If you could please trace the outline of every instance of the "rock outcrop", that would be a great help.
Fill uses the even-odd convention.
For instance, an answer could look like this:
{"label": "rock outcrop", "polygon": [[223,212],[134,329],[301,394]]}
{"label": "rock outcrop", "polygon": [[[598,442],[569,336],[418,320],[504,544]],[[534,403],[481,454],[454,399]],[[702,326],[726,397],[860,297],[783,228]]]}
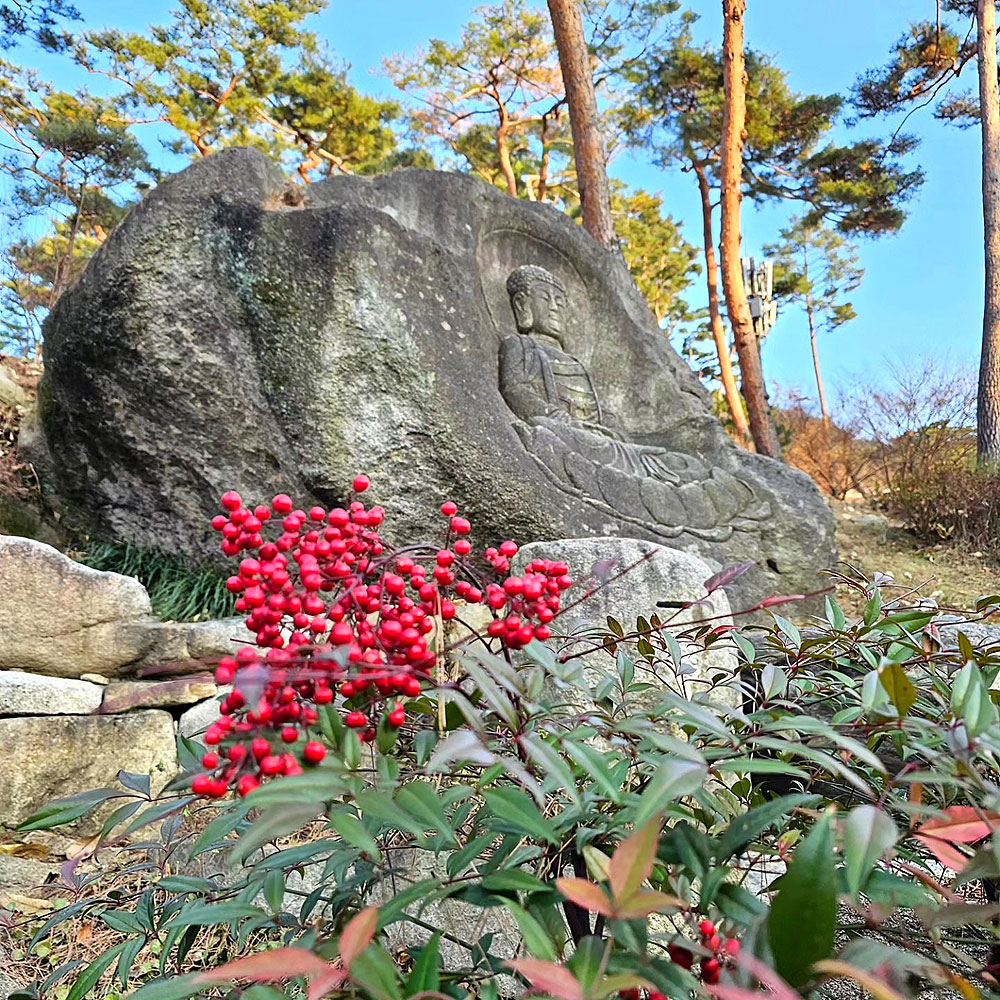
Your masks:
{"label": "rock outcrop", "polygon": [[50,455],[31,455],[49,493],[78,527],[149,548],[201,557],[217,549],[208,522],[221,491],[234,487],[253,499],[287,491],[303,501],[341,502],[356,471],[370,473],[375,497],[389,509],[388,534],[397,541],[425,534],[428,518],[444,498],[455,498],[485,539],[535,540],[620,534],[695,552],[714,568],[749,559],[758,565],[738,583],[736,600],[811,589],[833,558],[833,519],[810,480],[785,465],[735,449],[710,411],[707,396],[664,337],[622,264],[555,209],[510,198],[468,175],[406,170],[376,178],[340,177],[292,191],[278,166],[256,151],[235,149],[205,159],[155,188],[103,246],[76,287],[62,297],[46,324],[46,368],[38,403]]}

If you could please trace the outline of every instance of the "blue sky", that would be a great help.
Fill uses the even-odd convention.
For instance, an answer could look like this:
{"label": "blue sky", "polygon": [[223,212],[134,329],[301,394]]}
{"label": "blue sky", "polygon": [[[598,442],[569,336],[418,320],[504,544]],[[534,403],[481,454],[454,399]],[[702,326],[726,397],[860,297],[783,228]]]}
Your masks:
{"label": "blue sky", "polygon": [[[942,356],[957,364],[977,362],[981,332],[982,288],[982,231],[978,131],[963,131],[935,122],[927,109],[912,116],[905,129],[924,139],[912,160],[924,167],[926,180],[899,235],[860,244],[866,280],[852,298],[859,318],[822,340],[820,348],[828,383],[849,387],[860,378],[878,377],[888,359],[903,363],[912,356]],[[747,44],[773,55],[797,91],[823,93],[846,92],[859,71],[880,62],[909,21],[934,16],[932,0],[748,0]],[[368,93],[395,95],[379,64],[385,55],[414,50],[432,37],[454,39],[478,3],[459,0],[333,0],[311,25],[351,67],[352,83]],[[812,369],[804,318],[796,309],[784,309],[764,348],[764,368],[770,382],[812,394]],[[664,172],[634,155],[615,159],[610,172],[629,183],[661,194],[669,210],[683,222],[687,237],[697,244],[701,227],[695,189],[690,176]],[[170,0],[75,0],[88,27],[116,26],[135,31],[165,16]],[[744,253],[753,253],[776,236],[788,208],[747,208],[744,212]],[[721,37],[721,4],[716,0],[690,0],[688,6],[702,15],[697,33],[706,40]],[[49,77],[65,70],[65,63],[35,59]],[[16,57],[30,62],[30,53],[23,49]],[[965,85],[976,84],[972,73]]]}

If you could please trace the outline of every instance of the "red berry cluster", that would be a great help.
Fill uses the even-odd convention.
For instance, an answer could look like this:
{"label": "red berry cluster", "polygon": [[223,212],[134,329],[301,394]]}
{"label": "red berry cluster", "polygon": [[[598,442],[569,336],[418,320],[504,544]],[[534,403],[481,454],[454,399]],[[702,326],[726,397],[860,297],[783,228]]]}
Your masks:
{"label": "red berry cluster", "polygon": [[[739,954],[740,942],[734,938],[726,938],[719,934],[714,923],[707,919],[701,921],[698,927],[701,947],[711,953],[700,958],[700,979],[707,985],[718,984],[722,967],[730,963]],[[693,967],[695,959],[692,949],[672,943],[667,949],[673,963],[689,970]],[[649,1000],[659,1000],[651,994]]]}
{"label": "red berry cluster", "polygon": [[[284,493],[250,510],[232,490],[220,498],[224,512],[212,519],[225,555],[243,555],[237,571],[226,583],[256,642],[219,662],[215,679],[234,688],[221,702],[219,719],[206,731],[205,772],[191,783],[195,793],[220,798],[231,787],[246,795],[265,777],[294,774],[325,757],[324,745],[308,738],[321,706],[342,698],[343,721],[366,742],[374,741],[379,725],[398,730],[407,720],[402,697],[415,698],[428,682],[438,654],[428,646],[438,622],[456,618],[456,599],[469,604],[485,603],[495,613],[487,635],[511,650],[550,636],[549,624],[559,609],[561,592],[571,585],[566,564],[535,559],[521,576],[509,576],[510,560],[519,550],[511,540],[485,551],[484,560],[502,580],[484,585],[465,558],[471,556],[470,523],[450,500],[440,508],[448,524],[443,546],[418,545],[392,550],[379,534],[385,511],[355,499],[345,507],[298,509]],[[369,478],[360,474],[352,481],[355,496],[368,489]]]}

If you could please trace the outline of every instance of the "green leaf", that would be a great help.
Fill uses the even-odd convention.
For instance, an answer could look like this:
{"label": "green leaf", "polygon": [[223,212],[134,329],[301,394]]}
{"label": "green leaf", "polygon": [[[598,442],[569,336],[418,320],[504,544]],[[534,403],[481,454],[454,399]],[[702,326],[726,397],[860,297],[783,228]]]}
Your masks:
{"label": "green leaf", "polygon": [[819,796],[800,793],[796,795],[785,795],[778,799],[773,799],[738,817],[728,826],[719,838],[716,847],[716,858],[720,861],[727,861],[759,836],[768,828],[793,810],[819,801]]}
{"label": "green leaf", "polygon": [[901,717],[906,716],[916,701],[917,693],[904,668],[898,663],[891,663],[881,668],[879,672],[880,682]]}
{"label": "green leaf", "polygon": [[147,943],[145,936],[132,938],[125,942],[125,946],[121,952],[116,970],[116,976],[123,989],[127,988],[132,967],[138,954]]}
{"label": "green leaf", "polygon": [[89,994],[103,974],[118,957],[129,941],[122,941],[104,952],[84,969],[75,982],[66,996],[66,1000],[81,1000]]}
{"label": "green leaf", "polygon": [[213,926],[221,924],[231,924],[250,917],[260,917],[265,915],[263,910],[245,903],[231,902],[210,903],[197,901],[187,904],[169,920],[166,926],[171,930],[182,927],[205,926]]}
{"label": "green leaf", "polygon": [[882,609],[882,599],[880,590],[876,588],[866,605],[863,614],[863,619],[865,626],[871,627],[878,618]]}
{"label": "green leaf", "polygon": [[567,794],[576,806],[581,806],[581,801],[572,772],[557,750],[536,733],[529,733],[521,737],[519,741],[531,759],[551,776]]}
{"label": "green leaf", "polygon": [[484,795],[489,812],[501,822],[503,829],[512,829],[519,833],[554,844],[559,843],[551,821],[542,815],[532,799],[526,794],[514,788],[507,787],[485,790]]}
{"label": "green leaf", "polygon": [[898,832],[893,821],[885,811],[873,805],[865,804],[853,809],[844,823],[843,844],[846,864],[845,871],[849,893],[856,895],[863,889],[870,873],[884,853],[896,843]]}
{"label": "green leaf", "polygon": [[100,804],[110,799],[123,796],[120,791],[113,789],[98,789],[80,793],[53,801],[27,819],[16,828],[22,832],[37,830],[46,830],[73,822],[89,813]]}
{"label": "green leaf", "polygon": [[434,787],[430,782],[418,779],[410,782],[399,789],[395,797],[397,804],[425,825],[425,829],[437,830],[451,843],[455,843],[455,836],[441,802],[438,797]]}
{"label": "green leaf", "polygon": [[204,828],[192,848],[191,855],[192,859],[216,847],[225,842],[229,834],[235,831],[240,824],[244,822],[249,808],[245,803],[245,799],[238,804],[232,803]]}
{"label": "green leaf", "polygon": [[966,663],[954,678],[950,704],[953,712],[964,720],[969,737],[975,737],[997,720],[997,708],[989,697],[989,692],[980,668],[972,661]]}
{"label": "green leaf", "polygon": [[589,988],[595,981],[602,967],[606,947],[604,941],[598,936],[587,936],[582,938],[577,945],[573,955],[566,964],[568,968],[579,983],[585,997],[590,992]]}
{"label": "green leaf", "polygon": [[701,788],[707,773],[707,765],[685,760],[663,758],[657,766],[647,786],[640,796],[633,819],[634,826],[641,827],[655,815],[685,795],[689,795]]}
{"label": "green leaf", "polygon": [[381,859],[381,853],[375,840],[355,815],[345,809],[338,809],[329,811],[328,818],[329,824],[341,838],[351,845],[368,854],[374,862],[378,863]]}
{"label": "green leaf", "polygon": [[495,872],[486,876],[482,880],[482,887],[490,892],[521,891],[529,893],[543,891],[547,888],[546,884],[529,872],[518,869],[509,869]]}
{"label": "green leaf", "polygon": [[321,812],[321,806],[316,804],[291,805],[266,811],[245,830],[241,834],[230,852],[230,863],[238,866],[263,845],[300,829],[315,818]]}
{"label": "green leaf", "polygon": [[846,619],[842,609],[838,603],[827,596],[825,599],[825,605],[827,621],[837,631],[843,631],[846,625]]}
{"label": "green leaf", "polygon": [[608,756],[588,744],[564,738],[563,745],[565,750],[586,773],[602,790],[612,802],[616,804],[620,802],[620,788],[614,781]]}
{"label": "green leaf", "polygon": [[156,979],[145,984],[129,996],[129,1000],[183,1000],[201,991],[204,987],[204,983],[198,981],[198,972],[183,976]]}
{"label": "green leaf", "polygon": [[779,630],[789,641],[792,646],[797,650],[802,644],[802,639],[800,631],[792,622],[785,618],[772,612],[772,615],[777,625]]}
{"label": "green leaf", "polygon": [[528,953],[533,957],[547,961],[556,962],[558,958],[554,943],[539,921],[519,904],[506,897],[497,897],[511,913],[517,924]]}
{"label": "green leaf", "polygon": [[280,913],[285,893],[284,872],[279,869],[275,869],[268,872],[264,879],[263,890],[263,896],[273,914]]}
{"label": "green leaf", "polygon": [[441,937],[441,932],[435,932],[421,950],[406,983],[405,992],[406,996],[413,996],[418,993],[429,992],[436,992],[440,990],[439,949]]}
{"label": "green leaf", "polygon": [[772,903],[768,921],[768,935],[776,970],[792,987],[799,989],[810,982],[812,965],[831,956],[835,942],[837,923],[837,884],[829,816],[825,814],[796,850]]}
{"label": "green leaf", "polygon": [[350,964],[351,977],[380,1000],[400,1000],[400,985],[398,979],[398,970],[395,962],[385,949],[376,944],[372,944]]}
{"label": "green leaf", "polygon": [[106,910],[100,914],[102,920],[112,929],[127,934],[143,934],[143,928],[132,911],[126,910],[112,909],[114,910]]}

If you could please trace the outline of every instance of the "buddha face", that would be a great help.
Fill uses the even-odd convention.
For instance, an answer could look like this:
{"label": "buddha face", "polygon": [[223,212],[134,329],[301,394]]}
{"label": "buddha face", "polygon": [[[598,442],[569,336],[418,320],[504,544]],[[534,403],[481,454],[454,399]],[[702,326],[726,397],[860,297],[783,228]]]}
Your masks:
{"label": "buddha face", "polygon": [[515,291],[511,298],[512,307],[519,332],[526,334],[532,333],[553,338],[561,344],[563,329],[563,314],[566,303],[566,294],[562,289],[546,281],[533,280],[526,287]]}

